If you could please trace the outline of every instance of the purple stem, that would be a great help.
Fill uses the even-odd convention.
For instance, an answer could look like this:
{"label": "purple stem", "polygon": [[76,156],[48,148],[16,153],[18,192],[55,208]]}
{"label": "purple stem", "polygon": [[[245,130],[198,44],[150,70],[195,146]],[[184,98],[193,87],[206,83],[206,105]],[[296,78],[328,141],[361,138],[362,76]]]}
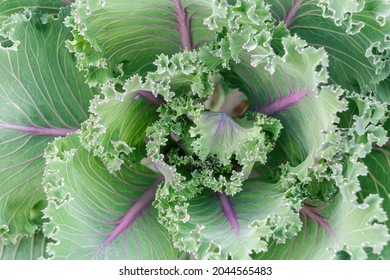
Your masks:
{"label": "purple stem", "polygon": [[150,207],[155,198],[157,187],[151,187],[137,199],[123,217],[116,223],[116,227],[109,235],[106,239],[98,249],[95,256],[103,249],[107,246],[114,240],[123,232],[125,232],[127,228],[131,228],[133,224],[136,220],[144,211],[146,209]]}
{"label": "purple stem", "polygon": [[188,49],[186,50],[192,51],[194,47],[193,46],[191,31],[191,16],[187,15],[185,7],[182,5],[180,0],[173,0],[174,2],[176,11],[175,12],[177,20],[176,19],[179,34],[180,36],[181,46],[182,50]]}
{"label": "purple stem", "polygon": [[296,0],[289,10],[284,20],[286,27],[288,28],[290,27],[293,20],[295,16],[297,11],[300,7],[301,3],[302,5],[303,0]]}
{"label": "purple stem", "polygon": [[64,3],[69,6],[73,3],[72,2],[71,0],[63,0]]}
{"label": "purple stem", "polygon": [[217,196],[217,197],[220,203],[222,210],[230,223],[231,223],[232,227],[236,234],[237,236],[239,233],[239,227],[235,210],[234,211],[233,206],[227,195],[224,193],[219,193],[218,191]]}
{"label": "purple stem", "polygon": [[314,207],[304,204],[300,211],[300,213],[308,217],[314,221],[320,226],[324,228],[333,238],[335,238],[335,234],[329,224],[327,218],[322,217],[319,213],[324,207],[325,205],[320,206],[318,207]]}
{"label": "purple stem", "polygon": [[280,98],[275,101],[272,102],[259,109],[258,112],[263,113],[267,115],[273,115],[279,112],[287,109],[301,100],[308,94],[310,93],[310,89],[304,89],[299,91],[293,92],[286,96]]}
{"label": "purple stem", "polygon": [[29,133],[27,134],[38,135],[59,136],[65,136],[70,133],[75,133],[76,129],[54,128],[46,128],[40,127],[26,126],[7,124],[0,124],[0,130],[1,128],[17,130],[25,132]]}
{"label": "purple stem", "polygon": [[137,92],[138,96],[139,96],[148,100],[152,104],[156,106],[159,106],[163,104],[164,102],[165,101],[158,96],[157,97],[153,95],[153,93],[149,91],[140,90],[138,91]]}

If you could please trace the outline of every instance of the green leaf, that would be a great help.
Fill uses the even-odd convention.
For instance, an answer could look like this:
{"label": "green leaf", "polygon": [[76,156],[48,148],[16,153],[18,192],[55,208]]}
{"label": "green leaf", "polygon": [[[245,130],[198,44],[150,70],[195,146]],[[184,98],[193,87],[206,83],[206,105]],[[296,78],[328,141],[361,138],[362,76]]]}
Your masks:
{"label": "green leaf", "polygon": [[8,35],[14,40],[14,47],[0,50],[0,112],[0,235],[5,239],[15,242],[18,235],[31,235],[37,229],[37,223],[41,223],[37,214],[44,206],[45,196],[41,186],[42,176],[44,165],[43,153],[48,143],[58,136],[62,136],[75,131],[86,118],[89,101],[93,96],[93,92],[85,84],[78,72],[73,57],[66,49],[64,41],[71,37],[70,31],[61,24],[67,12],[61,12],[56,19],[50,16],[32,13],[27,10],[25,14],[16,14],[7,20],[3,30],[9,30]]}
{"label": "green leaf", "polygon": [[[311,185],[330,184],[337,188],[338,194],[328,197],[325,203],[316,197],[312,201],[307,200],[300,212],[305,224],[302,231],[297,237],[284,244],[273,243],[268,253],[256,256],[256,258],[269,259],[335,259],[338,251],[344,251],[353,259],[365,259],[369,257],[366,250],[368,247],[375,254],[380,254],[390,238],[389,229],[384,224],[388,219],[386,211],[381,207],[383,200],[376,192],[372,190],[358,201],[357,193],[368,186],[361,186],[359,179],[367,174],[367,167],[361,162],[371,151],[373,142],[383,146],[387,139],[383,126],[387,118],[386,105],[379,102],[372,97],[363,97],[356,94],[349,94],[345,97],[349,102],[349,112],[341,114],[341,121],[338,128],[334,127],[334,131],[327,134],[321,150],[321,159],[311,173],[311,177],[318,180],[312,180]],[[388,165],[384,167],[388,171]]]}
{"label": "green leaf", "polygon": [[44,233],[56,242],[48,244],[48,251],[54,259],[175,259],[179,253],[174,249],[170,236],[165,229],[157,220],[157,211],[152,206],[157,186],[161,181],[160,177],[145,167],[139,165],[129,166],[124,166],[115,174],[110,174],[100,159],[94,156],[81,146],[78,135],[72,134],[63,139],[58,139],[49,146],[46,152],[47,165],[45,171],[44,183],[48,201],[48,206],[44,211],[45,215],[50,221],[44,224]]}
{"label": "green leaf", "polygon": [[358,205],[339,194],[329,205],[322,205],[318,207],[304,206],[301,212],[303,226],[300,233],[295,237],[289,240],[284,244],[278,244],[275,240],[270,244],[268,252],[260,254],[254,256],[254,259],[335,259],[337,252],[342,250],[348,253],[352,259],[365,259],[367,255],[364,249],[366,246],[374,248],[374,253],[380,253],[383,248],[389,239],[387,231],[387,227],[378,223],[386,220],[386,214],[380,206],[381,200],[377,195],[371,195],[365,199],[363,203]]}
{"label": "green leaf", "polygon": [[[123,92],[116,91],[113,85],[106,84],[102,89],[103,97],[96,97],[92,100],[90,110],[91,116],[87,121],[82,124],[82,128],[80,132],[80,138],[83,146],[95,155],[100,157],[110,172],[117,171],[125,161],[138,162],[146,156],[145,142],[146,132],[146,128],[157,118],[156,107],[152,102],[159,99],[154,97],[152,93],[145,91],[139,85],[139,90],[126,90]],[[149,96],[151,100],[146,99],[145,96]]]}
{"label": "green leaf", "polygon": [[233,156],[239,165],[243,166],[243,173],[248,177],[255,162],[265,163],[267,155],[272,149],[281,129],[281,125],[276,119],[268,118],[263,115],[258,115],[246,118],[231,119],[226,113],[214,112],[203,112],[201,117],[194,120],[195,126],[190,129],[191,136],[197,138],[192,144],[194,151],[203,162],[209,156],[216,156],[224,166],[230,164]]}
{"label": "green leaf", "polygon": [[40,12],[54,15],[58,14],[60,8],[65,6],[64,1],[60,0],[11,0],[13,1],[5,0],[0,0],[0,26],[10,15],[22,12],[26,8],[33,9]]}
{"label": "green leaf", "polygon": [[87,72],[88,81],[92,85],[103,83],[109,80],[122,81],[135,73],[143,76],[149,71],[154,70],[153,62],[159,54],[171,55],[183,49],[192,50],[205,42],[213,39],[212,34],[202,22],[204,17],[208,16],[211,11],[210,1],[203,0],[199,1],[180,0],[164,1],[157,0],[145,1],[138,0],[134,1],[120,0],[114,1],[82,0],[75,3],[72,10],[72,17],[68,18],[67,22],[74,30],[75,39],[68,43],[69,48],[75,52],[78,59],[79,67]]}
{"label": "green leaf", "polygon": [[[239,20],[240,17],[246,19],[240,8],[247,9],[246,2],[236,2],[236,5],[229,5],[227,1],[220,0],[214,3],[214,15],[205,21],[215,22],[219,29],[217,41],[210,51],[210,57],[204,59],[207,66],[217,68],[231,88],[238,88],[248,97],[250,104],[250,110],[272,116],[280,119],[283,127],[277,146],[279,151],[270,154],[269,159],[273,161],[272,157],[281,158],[291,166],[290,173],[296,174],[302,181],[308,174],[308,168],[314,165],[325,136],[324,132],[333,130],[334,123],[338,121],[335,113],[344,110],[345,105],[339,100],[344,91],[337,87],[320,86],[328,81],[328,56],[323,48],[315,48],[296,36],[290,36],[283,32],[283,25],[273,26],[267,7],[260,3],[252,4],[256,9],[257,20]],[[222,67],[230,68],[220,70],[216,64],[222,62]],[[227,23],[217,20],[223,17],[227,18]],[[222,61],[217,61],[216,57]]]}
{"label": "green leaf", "polygon": [[[382,147],[375,146],[370,154],[369,153],[363,162],[367,165],[368,171],[368,175],[360,178],[361,187],[362,189],[360,193],[361,200],[367,196],[371,193],[375,193],[380,195],[383,200],[383,208],[389,218],[390,216],[390,179],[389,175],[390,169],[390,147],[388,144]],[[381,255],[383,259],[390,259],[390,242],[384,249]],[[386,224],[390,230],[390,220],[388,219]]]}
{"label": "green leaf", "polygon": [[[162,214],[160,218],[164,221],[165,226],[170,229],[174,237],[175,244],[179,249],[193,253],[197,259],[241,259],[250,259],[250,255],[253,251],[260,252],[267,250],[267,244],[270,238],[274,238],[282,242],[298,233],[301,223],[293,204],[286,198],[280,184],[271,184],[253,180],[244,182],[243,191],[233,196],[228,196],[223,193],[218,193],[207,190],[195,198],[187,201],[186,206],[172,205],[167,209],[162,209],[165,204],[161,200],[159,205]],[[182,219],[171,219],[174,215]]]}
{"label": "green leaf", "polygon": [[[238,81],[235,85],[243,84],[242,90],[246,93],[251,102],[252,110],[272,116],[281,120],[283,129],[278,140],[279,153],[270,156],[280,157],[282,152],[286,163],[287,159],[292,168],[290,172],[296,174],[302,180],[307,174],[307,168],[315,164],[315,158],[319,156],[319,152],[325,136],[324,132],[333,130],[333,126],[337,119],[336,113],[343,110],[345,106],[340,98],[344,91],[337,87],[324,86],[320,87],[321,83],[327,82],[327,55],[323,49],[316,49],[307,45],[304,41],[296,37],[281,38],[285,53],[283,57],[278,57],[273,60],[274,71],[273,75],[265,69],[265,64],[261,63],[255,68],[250,65],[251,58],[243,55],[240,63],[231,66],[233,74]],[[246,81],[252,81],[248,85]]]}
{"label": "green leaf", "polygon": [[30,260],[45,259],[49,257],[46,252],[46,246],[49,240],[45,238],[41,231],[37,231],[30,236],[19,236],[16,240],[15,244],[11,244],[5,245],[0,242],[0,260]]}
{"label": "green leaf", "polygon": [[288,27],[290,31],[304,39],[313,46],[324,47],[329,55],[329,75],[333,83],[340,85],[347,90],[361,92],[374,91],[377,95],[387,99],[388,93],[383,86],[376,84],[387,78],[390,73],[389,48],[390,23],[389,19],[390,9],[389,1],[381,0],[354,1],[356,0],[342,1],[325,0],[317,1],[299,1],[281,0],[277,1],[267,0],[266,2],[272,5],[271,10],[275,17],[280,21],[288,19]]}
{"label": "green leaf", "polygon": [[[385,224],[388,220],[388,195],[386,189],[375,189],[371,173],[367,178],[367,168],[362,162],[369,164],[370,173],[379,171],[379,176],[382,180],[388,177],[389,165],[387,161],[378,169],[378,164],[372,164],[371,153],[373,143],[380,146],[384,145],[387,140],[384,125],[388,117],[387,106],[370,96],[364,97],[354,94],[348,94],[344,97],[349,101],[348,112],[340,114],[341,121],[338,128],[328,134],[322,148],[322,159],[312,173],[322,182],[330,183],[337,187],[338,193],[335,197],[330,196],[325,203],[318,200],[307,200],[300,212],[304,225],[301,232],[295,237],[284,244],[273,242],[267,253],[256,255],[255,259],[332,259],[339,257],[338,253],[342,251],[347,253],[351,259],[365,259],[371,257],[368,252],[387,258],[386,246],[390,240],[389,229]],[[320,184],[317,180],[311,184]]]}

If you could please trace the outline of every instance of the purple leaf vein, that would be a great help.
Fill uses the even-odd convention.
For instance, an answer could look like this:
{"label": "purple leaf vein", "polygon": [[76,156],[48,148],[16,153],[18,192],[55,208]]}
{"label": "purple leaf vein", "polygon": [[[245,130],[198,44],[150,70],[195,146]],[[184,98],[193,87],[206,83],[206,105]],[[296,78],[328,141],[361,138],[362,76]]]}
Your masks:
{"label": "purple leaf vein", "polygon": [[140,215],[142,215],[144,211],[150,207],[155,198],[157,187],[153,186],[146,191],[135,201],[127,212],[123,216],[120,220],[114,223],[116,226],[114,230],[110,233],[106,239],[98,249],[96,255],[113,241],[122,233],[126,232],[127,228],[131,229],[134,223]]}
{"label": "purple leaf vein", "polygon": [[228,197],[225,193],[217,193],[217,197],[219,201],[223,212],[227,218],[227,219],[231,224],[233,230],[234,230],[237,236],[239,233],[239,227],[237,219],[237,216],[232,204]]}
{"label": "purple leaf vein", "polygon": [[324,206],[314,207],[304,204],[300,211],[301,213],[302,214],[314,221],[320,226],[334,238],[335,238],[335,234],[331,227],[330,226],[327,218],[322,217],[319,212],[323,209]]}
{"label": "purple leaf vein", "polygon": [[188,49],[186,50],[192,51],[194,47],[193,46],[191,30],[191,18],[192,16],[187,15],[186,9],[182,4],[180,0],[173,0],[173,1],[175,5],[175,11],[177,26],[178,32],[180,36],[180,41],[182,50]]}
{"label": "purple leaf vein", "polygon": [[267,115],[273,115],[279,112],[287,109],[300,101],[311,92],[309,88],[301,90],[295,91],[290,92],[290,94],[286,96],[281,97],[274,101],[269,103],[263,107],[258,110],[258,112],[263,113]]}
{"label": "purple leaf vein", "polygon": [[41,127],[27,126],[8,124],[0,124],[0,129],[9,129],[21,131],[25,132],[32,135],[37,135],[58,136],[65,136],[70,133],[74,133],[77,129],[56,128],[47,128]]}
{"label": "purple leaf vein", "polygon": [[296,14],[296,13],[300,7],[303,1],[304,0],[296,0],[287,13],[287,14],[284,20],[286,27],[288,28],[290,27],[293,20]]}
{"label": "purple leaf vein", "polygon": [[138,90],[140,91],[137,91],[138,96],[139,96],[149,101],[152,105],[157,106],[159,106],[163,104],[164,102],[165,101],[158,96],[156,97],[152,92],[143,90]]}

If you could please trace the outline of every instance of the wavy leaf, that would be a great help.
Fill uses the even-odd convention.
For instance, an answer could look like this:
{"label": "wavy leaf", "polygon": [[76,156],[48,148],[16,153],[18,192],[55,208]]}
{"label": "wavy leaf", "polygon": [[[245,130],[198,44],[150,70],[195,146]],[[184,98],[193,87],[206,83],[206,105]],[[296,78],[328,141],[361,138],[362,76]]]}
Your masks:
{"label": "wavy leaf", "polygon": [[46,246],[49,241],[47,240],[40,230],[29,236],[21,236],[17,237],[15,244],[11,244],[5,245],[0,242],[0,260],[33,260],[49,258],[46,252]]}
{"label": "wavy leaf", "polygon": [[67,12],[60,12],[58,19],[45,15],[27,13],[13,15],[6,23],[3,30],[9,30],[8,35],[16,41],[17,51],[13,48],[0,50],[0,112],[0,180],[0,232],[1,238],[15,242],[18,234],[31,235],[37,229],[37,223],[41,223],[35,213],[40,211],[44,205],[45,197],[41,186],[42,174],[45,162],[42,156],[48,142],[52,141],[55,136],[63,136],[70,132],[74,132],[87,117],[87,107],[94,93],[84,83],[78,72],[72,56],[65,47],[64,41],[71,37],[69,29],[62,26],[62,21]]}
{"label": "wavy leaf", "polygon": [[192,50],[207,41],[212,40],[212,33],[201,23],[203,19],[211,10],[210,1],[199,1],[177,0],[161,1],[157,0],[147,1],[128,1],[124,0],[114,1],[83,1],[76,2],[73,6],[72,17],[68,18],[68,23],[74,30],[75,39],[67,45],[75,52],[79,63],[79,68],[85,70],[90,84],[94,85],[104,83],[109,80],[123,80],[133,74],[145,75],[149,71],[155,68],[152,63],[159,54],[171,55],[183,49]]}
{"label": "wavy leaf", "polygon": [[[281,189],[279,184],[273,184],[256,181],[246,181],[241,192],[233,196],[228,196],[223,193],[217,193],[207,190],[197,197],[188,201],[187,219],[183,221],[169,222],[166,226],[173,229],[175,244],[180,249],[194,254],[197,259],[225,259],[229,257],[233,259],[250,259],[251,251],[260,252],[267,250],[267,243],[271,237],[283,242],[297,233],[301,227],[301,223],[293,205],[284,197],[285,193]],[[176,207],[176,211],[180,212],[180,207]]]}
{"label": "wavy leaf", "polygon": [[45,171],[44,183],[48,201],[48,206],[44,211],[45,215],[50,221],[44,224],[44,233],[55,242],[48,244],[48,252],[56,259],[175,259],[179,253],[174,248],[170,237],[164,228],[157,220],[157,211],[151,206],[155,196],[156,187],[161,181],[158,175],[139,165],[131,166],[124,166],[115,174],[110,174],[100,159],[94,156],[82,147],[77,135],[73,134],[63,139],[59,139],[50,145],[46,152],[47,165]]}
{"label": "wavy leaf", "polygon": [[5,0],[0,0],[0,26],[10,15],[22,12],[25,8],[37,10],[42,13],[46,13],[55,15],[58,14],[60,8],[65,6],[65,3],[61,0],[11,0],[13,1]]}
{"label": "wavy leaf", "polygon": [[390,73],[389,48],[390,23],[389,19],[390,11],[390,5],[387,0],[343,1],[324,0],[316,1],[269,0],[265,1],[271,5],[271,11],[279,21],[285,20],[288,13],[297,3],[301,3],[298,8],[294,8],[296,11],[288,26],[291,32],[298,35],[313,46],[324,47],[329,55],[329,75],[333,83],[340,85],[344,88],[353,91],[364,92],[371,89],[381,100],[388,100],[388,79],[385,86],[377,83],[387,78]]}
{"label": "wavy leaf", "polygon": [[[95,155],[100,157],[110,172],[118,171],[125,161],[136,163],[146,156],[145,142],[146,134],[146,128],[157,118],[155,99],[151,92],[139,90],[120,92],[116,91],[113,85],[106,84],[102,89],[102,93],[104,97],[96,97],[91,101],[91,105],[89,111],[91,114],[90,118],[82,124],[82,130],[79,132],[82,145],[89,151]],[[150,98],[144,98],[150,94]]]}
{"label": "wavy leaf", "polygon": [[[390,216],[390,177],[388,176],[390,167],[390,148],[388,144],[382,147],[375,146],[370,154],[364,159],[364,163],[367,165],[368,171],[368,175],[364,177],[360,177],[360,181],[362,189],[360,195],[362,199],[367,196],[371,193],[375,193],[380,195],[383,200],[383,208],[389,218]],[[390,259],[390,242],[384,249],[381,255],[383,259]],[[390,220],[387,220],[387,227],[390,228]]]}
{"label": "wavy leaf", "polygon": [[302,231],[295,237],[283,244],[277,244],[276,240],[271,243],[267,253],[259,254],[254,256],[255,259],[335,259],[338,251],[344,251],[348,253],[352,259],[364,259],[368,256],[364,249],[366,247],[373,247],[375,253],[380,253],[389,238],[386,226],[376,223],[385,221],[387,219],[385,213],[380,206],[381,200],[378,196],[374,195],[367,197],[363,203],[359,205],[357,205],[340,195],[328,205],[317,207],[303,206],[307,209],[301,212],[303,223]]}
{"label": "wavy leaf", "polygon": [[231,158],[234,157],[238,164],[242,166],[242,170],[247,178],[248,177],[255,162],[265,163],[267,155],[272,149],[281,129],[281,125],[277,120],[258,115],[252,119],[250,118],[232,119],[226,113],[214,112],[203,112],[201,117],[194,120],[195,126],[190,131],[191,136],[198,138],[191,143],[195,152],[201,160],[205,160],[209,156],[216,156],[224,166],[231,163]]}

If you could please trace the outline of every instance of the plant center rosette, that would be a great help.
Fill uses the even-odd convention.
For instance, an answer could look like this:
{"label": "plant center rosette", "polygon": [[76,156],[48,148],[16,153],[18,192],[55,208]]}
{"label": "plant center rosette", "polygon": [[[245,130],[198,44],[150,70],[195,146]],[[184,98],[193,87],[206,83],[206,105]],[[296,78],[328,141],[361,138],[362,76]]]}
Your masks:
{"label": "plant center rosette", "polygon": [[[49,251],[58,258],[70,257],[74,249],[87,258],[175,258],[181,252],[189,253],[199,259],[336,258],[340,250],[355,258],[367,258],[367,247],[374,254],[380,253],[389,239],[386,226],[387,215],[381,207],[382,199],[376,194],[360,196],[361,185],[358,177],[367,174],[367,169],[362,160],[372,149],[372,144],[383,146],[387,140],[385,125],[388,115],[387,105],[369,94],[358,95],[328,82],[328,56],[325,49],[311,46],[297,36],[290,34],[283,22],[277,22],[263,1],[213,1],[212,15],[203,21],[216,40],[195,47],[188,38],[181,45],[182,51],[172,55],[160,54],[153,64],[155,71],[125,77],[123,65],[102,67],[101,71],[112,78],[100,85],[101,95],[92,100],[89,118],[77,133],[53,142],[46,151],[45,188],[49,203],[44,216],[50,220],[44,225],[47,236],[58,242],[49,244]],[[85,232],[85,246],[78,248],[76,242],[62,238],[81,229]],[[179,0],[175,1],[176,16],[186,18]],[[147,252],[139,249],[151,243],[158,249]],[[185,35],[187,27],[184,23],[177,28]],[[118,75],[106,74],[109,67]],[[345,213],[349,213],[346,222],[342,218]]]}

